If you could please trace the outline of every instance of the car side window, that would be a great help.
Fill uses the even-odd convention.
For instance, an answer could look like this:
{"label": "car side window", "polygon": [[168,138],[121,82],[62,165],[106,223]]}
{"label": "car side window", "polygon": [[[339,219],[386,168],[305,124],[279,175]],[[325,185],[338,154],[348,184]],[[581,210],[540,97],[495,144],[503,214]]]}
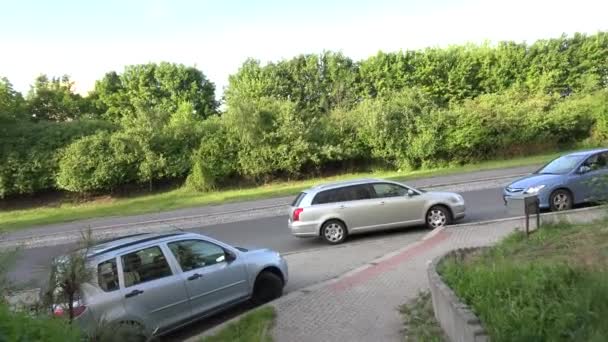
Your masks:
{"label": "car side window", "polygon": [[180,265],[183,272],[217,264],[226,261],[226,253],[223,248],[207,241],[195,240],[186,240],[169,243],[168,245],[172,253]]}
{"label": "car side window", "polygon": [[604,152],[604,153],[599,154],[597,164],[598,162],[598,168],[601,169],[608,169],[608,152]]}
{"label": "car side window", "polygon": [[312,204],[325,204],[330,203],[337,202],[337,191],[335,190],[329,190],[321,192],[320,192],[316,195],[312,201]]}
{"label": "car side window", "polygon": [[110,292],[119,289],[118,273],[116,259],[112,259],[101,263],[97,266],[98,279],[98,283],[101,289],[106,292]]}
{"label": "car side window", "polygon": [[583,164],[583,165],[588,167],[592,170],[596,170],[599,169],[599,154],[595,154],[597,155],[592,155],[591,157],[587,158]]}
{"label": "car side window", "polygon": [[367,185],[358,185],[352,186],[345,187],[338,189],[338,193],[337,198],[339,202],[340,202],[369,199],[372,198],[371,191]]}
{"label": "car side window", "polygon": [[377,197],[381,198],[394,197],[407,196],[408,190],[404,187],[399,186],[394,184],[384,183],[377,183],[372,185],[376,193]]}
{"label": "car side window", "polygon": [[172,275],[172,272],[162,251],[159,246],[154,246],[121,256],[123,270],[123,274],[125,283],[125,287],[127,287],[154,280]]}

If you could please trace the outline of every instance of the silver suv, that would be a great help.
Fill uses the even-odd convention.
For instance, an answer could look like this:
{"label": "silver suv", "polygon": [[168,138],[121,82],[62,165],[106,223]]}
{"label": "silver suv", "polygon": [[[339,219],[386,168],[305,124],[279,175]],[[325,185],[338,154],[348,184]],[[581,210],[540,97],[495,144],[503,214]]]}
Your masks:
{"label": "silver suv", "polygon": [[465,205],[463,197],[459,194],[446,192],[427,192],[395,182],[376,179],[362,179],[328,184],[317,186],[301,193],[296,197],[291,206],[288,224],[292,234],[298,237],[321,237],[331,244],[342,243],[348,235],[376,230],[426,224],[430,229],[446,225],[465,216]]}
{"label": "silver suv", "polygon": [[[159,335],[249,299],[259,303],[267,302],[280,296],[288,279],[287,262],[276,252],[266,249],[250,250],[231,246],[202,235],[191,233],[167,233],[163,234],[138,234],[97,245],[87,250],[87,263],[94,275],[93,280],[81,287],[79,299],[73,304],[77,322],[88,332],[94,332],[100,322],[136,326],[146,336]],[[65,306],[56,306],[56,315],[65,312]]]}

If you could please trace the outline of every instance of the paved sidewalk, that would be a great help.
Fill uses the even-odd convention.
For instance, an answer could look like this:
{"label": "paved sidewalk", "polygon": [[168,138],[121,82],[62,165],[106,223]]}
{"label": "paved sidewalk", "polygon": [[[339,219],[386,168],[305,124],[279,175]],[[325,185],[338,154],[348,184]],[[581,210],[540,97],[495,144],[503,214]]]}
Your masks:
{"label": "paved sidewalk", "polygon": [[402,319],[398,311],[400,305],[416,297],[419,291],[427,289],[426,267],[429,261],[445,252],[456,248],[486,245],[493,243],[514,230],[514,221],[507,221],[490,224],[442,230],[423,240],[376,260],[369,264],[352,271],[334,281],[324,283],[304,291],[296,291],[273,303],[277,310],[278,316],[274,330],[275,340],[282,341],[402,341]]}

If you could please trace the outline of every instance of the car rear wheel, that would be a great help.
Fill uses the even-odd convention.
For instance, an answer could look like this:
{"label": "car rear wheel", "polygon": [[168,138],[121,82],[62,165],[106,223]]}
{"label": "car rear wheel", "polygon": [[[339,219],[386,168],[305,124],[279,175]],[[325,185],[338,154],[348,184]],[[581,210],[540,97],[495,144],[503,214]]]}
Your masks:
{"label": "car rear wheel", "polygon": [[268,271],[264,271],[259,274],[255,282],[254,287],[252,298],[252,302],[256,305],[260,305],[268,302],[280,297],[282,295],[283,291],[284,284],[282,279],[277,275]]}
{"label": "car rear wheel", "polygon": [[550,199],[550,205],[551,211],[560,211],[567,210],[571,209],[573,205],[573,201],[571,193],[569,191],[562,189],[558,189],[551,194]]}
{"label": "car rear wheel", "polygon": [[335,220],[330,220],[323,225],[321,229],[321,235],[325,241],[331,244],[338,244],[343,243],[345,239],[347,234],[347,230],[345,226],[341,221]]}
{"label": "car rear wheel", "polygon": [[432,206],[428,211],[426,215],[426,224],[429,229],[433,229],[445,226],[451,224],[451,214],[448,209],[442,206]]}

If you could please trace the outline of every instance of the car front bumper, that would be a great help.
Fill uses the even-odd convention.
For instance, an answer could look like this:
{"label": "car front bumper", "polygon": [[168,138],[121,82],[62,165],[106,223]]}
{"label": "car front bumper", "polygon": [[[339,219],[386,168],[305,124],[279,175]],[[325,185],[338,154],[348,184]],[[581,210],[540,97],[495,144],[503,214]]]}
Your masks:
{"label": "car front bumper", "polygon": [[466,214],[466,208],[465,204],[461,204],[459,205],[452,205],[451,208],[454,220],[459,220],[464,218]]}

